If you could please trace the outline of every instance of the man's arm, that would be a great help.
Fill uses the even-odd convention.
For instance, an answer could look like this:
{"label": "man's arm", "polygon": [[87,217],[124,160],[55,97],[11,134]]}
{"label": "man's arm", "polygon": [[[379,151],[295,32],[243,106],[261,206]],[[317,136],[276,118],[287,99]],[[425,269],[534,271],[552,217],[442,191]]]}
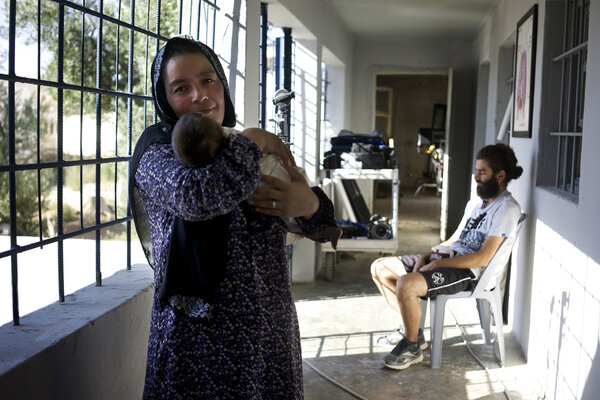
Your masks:
{"label": "man's arm", "polygon": [[469,254],[435,260],[419,268],[415,264],[415,271],[424,271],[442,267],[447,267],[461,269],[468,269],[487,266],[506,237],[498,236],[490,236],[483,242],[481,249],[477,252]]}
{"label": "man's arm", "polygon": [[[459,238],[463,228],[466,223],[466,218],[463,218],[463,220],[457,229],[451,237],[444,241],[438,245],[441,246],[449,247]],[[429,257],[433,254],[433,250],[429,252],[424,254],[419,258],[415,264],[414,269],[414,273],[429,263]]]}

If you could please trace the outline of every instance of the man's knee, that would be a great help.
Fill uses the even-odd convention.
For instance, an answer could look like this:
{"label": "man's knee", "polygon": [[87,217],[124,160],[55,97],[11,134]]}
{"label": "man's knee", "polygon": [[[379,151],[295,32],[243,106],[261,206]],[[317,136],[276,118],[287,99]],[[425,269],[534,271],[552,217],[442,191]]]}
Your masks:
{"label": "man's knee", "polygon": [[427,295],[427,284],[425,278],[419,273],[411,273],[399,277],[396,284],[396,293],[399,299],[401,298],[414,297],[421,297]]}
{"label": "man's knee", "polygon": [[391,264],[400,257],[383,257],[375,260],[371,265],[370,271],[373,278],[377,278],[379,280],[386,276],[390,274]]}

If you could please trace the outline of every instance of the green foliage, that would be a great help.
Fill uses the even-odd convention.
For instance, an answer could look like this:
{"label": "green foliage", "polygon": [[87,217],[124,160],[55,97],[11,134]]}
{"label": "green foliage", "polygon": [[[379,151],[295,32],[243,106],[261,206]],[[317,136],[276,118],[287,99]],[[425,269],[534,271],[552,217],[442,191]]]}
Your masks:
{"label": "green foliage", "polygon": [[[97,17],[64,6],[63,82],[73,85],[128,93],[131,81],[131,93],[150,96],[150,67],[157,45],[156,40],[137,32],[133,33],[133,74],[129,76],[129,52],[130,30],[105,20],[102,25]],[[131,126],[133,144],[144,128],[152,122],[153,105],[150,101],[132,100],[131,121],[128,121],[128,99],[119,97],[117,116],[114,97],[81,91],[63,90],[63,110],[57,110],[57,89],[42,88],[40,119],[36,119],[37,94],[18,86],[15,116],[15,153],[18,164],[29,164],[41,161],[56,160],[56,117],[62,111],[63,118],[82,115],[96,121],[98,110],[104,131],[106,122],[114,121],[117,126],[117,156],[127,155],[131,148],[127,135],[129,122]],[[41,79],[57,82],[58,78],[59,62],[58,56],[59,4],[53,1],[19,0],[16,4],[16,30],[19,41],[29,45],[41,44]],[[55,214],[54,201],[49,201],[51,190],[56,184],[56,170],[43,170],[40,179],[41,195],[38,203],[38,173],[34,170],[16,173],[18,235],[38,235],[38,207],[42,208],[44,219]],[[126,215],[126,195],[127,163],[119,163],[116,170],[114,165],[102,165],[102,188],[117,184],[119,188],[118,217]],[[177,33],[178,21],[178,1],[162,1],[160,35],[170,37]],[[136,2],[135,25],[154,32],[157,11],[155,0],[141,0]],[[0,100],[0,164],[8,164],[8,128],[6,124],[8,113],[6,100]],[[103,14],[130,23],[129,3],[105,0]],[[0,223],[9,223],[8,173],[0,173]],[[0,37],[8,38],[9,0],[0,0],[0,21]],[[86,0],[86,7],[99,12],[100,0]],[[7,83],[0,80],[0,98],[5,98]],[[73,218],[73,207],[65,204],[65,218]],[[40,125],[40,154],[36,153],[38,124]],[[101,74],[97,74],[99,42],[101,46],[100,54]],[[78,183],[78,177],[65,174],[68,182]],[[95,131],[83,131],[87,140],[95,135]],[[38,2],[40,7],[41,26],[38,33]],[[77,159],[81,156],[65,154],[64,159]],[[0,58],[5,58],[5,53],[0,52]]]}
{"label": "green foliage", "polygon": [[[47,174],[40,174],[39,182],[40,186],[40,197],[38,202],[38,176],[36,170],[17,171],[15,175],[17,222],[17,234],[22,235],[39,235],[38,207],[45,209],[47,205],[47,194],[53,182]],[[15,127],[15,156],[19,164],[29,164],[37,162],[37,151],[33,150],[37,148],[37,119],[31,117],[37,113],[34,106],[36,102],[36,96],[34,92],[29,96],[22,92],[16,98]],[[9,223],[9,173],[1,173],[0,178],[0,192],[7,195],[0,197],[0,223]],[[8,112],[6,101],[1,101],[0,106],[0,149],[8,149],[8,128],[6,124]],[[46,119],[41,118],[40,134],[43,140],[44,133],[48,130]],[[0,81],[0,91],[6,92],[7,83]],[[48,110],[42,104],[40,114],[43,115]],[[8,160],[3,158],[1,163],[6,164]]]}
{"label": "green foliage", "polygon": [[[97,87],[98,37],[101,37],[101,52],[100,89],[128,92],[128,80],[130,77],[134,94],[149,94],[149,81],[146,83],[146,73],[153,58],[156,46],[154,38],[149,40],[140,33],[134,33],[133,70],[132,76],[128,77],[130,30],[105,20],[102,24],[102,34],[99,36],[100,20],[96,17],[64,6],[65,12],[64,22],[63,71],[63,82],[93,88]],[[43,79],[56,81],[58,73],[58,3],[50,1],[43,1],[40,8],[41,18],[41,32],[39,36],[43,53],[51,59],[43,69]],[[17,31],[20,38],[27,44],[37,44],[38,40],[37,18],[38,10],[38,0],[20,0],[17,4]],[[163,2],[161,12],[161,35],[168,37],[177,34],[178,2]],[[154,30],[154,20],[143,13],[148,11],[147,3],[143,1],[137,4],[135,25]],[[79,96],[65,98],[64,114],[79,113]],[[96,96],[84,96],[84,114],[96,114]],[[104,14],[114,17],[119,15],[118,2],[104,1]],[[121,4],[120,16],[122,21],[129,23],[129,4]],[[98,1],[87,1],[85,6],[98,11]],[[7,26],[1,26],[0,34],[7,35]],[[103,113],[107,110],[104,102],[101,103]],[[155,14],[155,10],[151,10],[151,14]]]}

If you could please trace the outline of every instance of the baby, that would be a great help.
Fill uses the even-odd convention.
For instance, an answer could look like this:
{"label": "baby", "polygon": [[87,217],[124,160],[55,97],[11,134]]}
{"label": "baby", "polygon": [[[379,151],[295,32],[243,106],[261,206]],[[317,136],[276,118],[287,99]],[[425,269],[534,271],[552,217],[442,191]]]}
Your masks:
{"label": "baby", "polygon": [[[177,122],[172,133],[172,146],[176,157],[180,164],[191,167],[205,167],[213,161],[224,142],[225,138],[228,134],[222,126],[212,119],[198,112],[184,114]],[[330,241],[333,248],[336,249],[338,240],[343,232],[335,223],[314,235],[303,233],[294,218],[282,218],[288,228],[289,232],[314,239],[324,239]],[[272,154],[264,154],[259,163],[262,175],[270,175],[289,182],[290,178],[288,173],[278,157]],[[308,178],[303,168],[296,167],[303,176],[308,184]],[[288,243],[295,241],[288,236]],[[266,186],[262,181],[258,185]]]}

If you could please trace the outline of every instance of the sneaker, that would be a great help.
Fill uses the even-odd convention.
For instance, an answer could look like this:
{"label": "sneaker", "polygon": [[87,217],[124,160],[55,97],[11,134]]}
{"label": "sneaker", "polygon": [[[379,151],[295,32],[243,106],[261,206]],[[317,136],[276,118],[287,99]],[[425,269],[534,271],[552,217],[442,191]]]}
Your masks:
{"label": "sneaker", "polygon": [[404,337],[391,352],[391,353],[384,357],[383,361],[385,367],[397,370],[402,370],[408,368],[409,366],[423,361],[423,354],[418,344],[411,344]]}
{"label": "sneaker", "polygon": [[[382,336],[377,339],[377,345],[383,347],[393,347],[397,345],[405,336],[401,329],[397,329],[387,334],[389,335]],[[428,346],[428,344],[424,337],[423,331],[419,328],[418,338],[418,342],[421,350],[425,350]]]}

